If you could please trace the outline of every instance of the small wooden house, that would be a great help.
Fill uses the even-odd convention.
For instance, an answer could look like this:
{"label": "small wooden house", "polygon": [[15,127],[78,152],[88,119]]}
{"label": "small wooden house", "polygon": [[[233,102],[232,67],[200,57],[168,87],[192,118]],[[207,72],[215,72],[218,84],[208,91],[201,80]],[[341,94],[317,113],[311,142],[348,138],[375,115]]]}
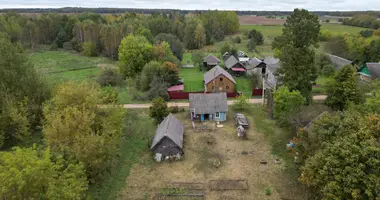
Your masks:
{"label": "small wooden house", "polygon": [[238,61],[235,57],[235,56],[232,55],[224,62],[226,69],[231,73],[237,76],[244,75],[246,73],[246,69],[243,64]]}
{"label": "small wooden house", "polygon": [[208,68],[206,69],[211,69],[211,68],[216,66],[219,65],[220,61],[216,56],[209,54],[209,55],[205,57],[203,61],[204,67]]}
{"label": "small wooden house", "polygon": [[235,88],[236,82],[232,76],[226,71],[219,66],[216,66],[204,74],[204,82],[205,92],[226,92],[228,93],[235,92]]}
{"label": "small wooden house", "polygon": [[183,154],[183,142],[184,126],[174,115],[170,114],[160,123],[156,131],[150,150],[154,152],[155,158],[158,162],[164,160],[175,159],[179,159]]}
{"label": "small wooden house", "polygon": [[221,121],[225,121],[227,118],[228,106],[226,93],[190,93],[189,96],[190,112],[190,116],[193,121],[196,120],[204,121],[206,120]]}

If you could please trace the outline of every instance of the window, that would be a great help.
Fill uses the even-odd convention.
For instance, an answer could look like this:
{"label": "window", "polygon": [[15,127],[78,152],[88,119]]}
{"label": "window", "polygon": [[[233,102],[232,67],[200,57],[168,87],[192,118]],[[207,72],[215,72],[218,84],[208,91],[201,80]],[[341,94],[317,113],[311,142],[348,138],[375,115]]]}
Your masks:
{"label": "window", "polygon": [[229,88],[229,86],[226,86],[227,91]]}
{"label": "window", "polygon": [[215,118],[219,118],[220,117],[220,113],[218,112],[215,113]]}
{"label": "window", "polygon": [[212,86],[212,90],[216,89],[215,88],[215,86]]}
{"label": "window", "polygon": [[223,80],[223,78],[220,78],[220,82],[224,81]]}

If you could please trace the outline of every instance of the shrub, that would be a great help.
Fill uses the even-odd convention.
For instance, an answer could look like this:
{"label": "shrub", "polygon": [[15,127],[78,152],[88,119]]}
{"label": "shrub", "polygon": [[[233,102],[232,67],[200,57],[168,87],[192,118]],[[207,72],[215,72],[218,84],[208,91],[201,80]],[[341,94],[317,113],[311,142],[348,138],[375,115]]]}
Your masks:
{"label": "shrub", "polygon": [[374,32],[373,30],[367,29],[368,30],[364,30],[360,31],[360,35],[363,37],[367,38],[372,36]]}
{"label": "shrub", "polygon": [[102,86],[116,86],[120,85],[122,81],[122,77],[121,76],[117,71],[113,69],[107,68],[101,73],[97,80],[98,83]]}
{"label": "shrub", "polygon": [[162,98],[154,98],[152,101],[152,107],[151,105],[149,109],[150,113],[150,117],[154,118],[157,124],[161,123],[165,117],[169,114],[166,101]]}
{"label": "shrub", "polygon": [[152,82],[151,81],[149,92],[148,90],[147,95],[148,99],[152,100],[152,99],[160,97],[166,100],[167,101],[169,100],[169,96],[167,92],[168,86],[166,82],[160,77],[155,77]]}
{"label": "shrub", "polygon": [[373,35],[378,36],[380,36],[380,28],[378,28],[378,29],[374,31]]}
{"label": "shrub", "polygon": [[283,86],[279,88],[274,92],[274,118],[282,125],[289,125],[289,117],[300,111],[301,107],[306,103],[306,99],[302,96],[300,92],[296,90],[294,91],[289,91],[288,87]]}
{"label": "shrub", "polygon": [[250,51],[254,51],[256,48],[256,43],[254,39],[250,39],[247,45],[247,49]]}
{"label": "shrub", "polygon": [[327,41],[331,39],[332,37],[332,33],[330,31],[326,30],[321,30],[319,36],[319,40],[322,41]]}
{"label": "shrub", "polygon": [[100,94],[102,101],[102,103],[115,103],[117,100],[118,95],[118,91],[114,88],[110,86],[106,86],[101,89],[101,94]]}
{"label": "shrub", "polygon": [[335,65],[329,64],[327,65],[326,65],[322,68],[321,73],[322,75],[330,77],[330,76],[334,75],[334,74],[336,70],[337,69],[333,66]]}
{"label": "shrub", "polygon": [[241,39],[240,36],[237,36],[234,38],[234,42],[238,44],[241,43]]}
{"label": "shrub", "polygon": [[272,193],[271,189],[268,185],[265,189],[265,195],[270,196]]}
{"label": "shrub", "polygon": [[245,110],[250,107],[248,99],[250,98],[246,97],[244,94],[236,98],[236,101],[235,99],[233,106],[232,104],[233,109],[237,111]]}
{"label": "shrub", "polygon": [[79,52],[83,51],[83,47],[81,42],[80,42],[74,37],[71,41],[71,45],[73,50]]}
{"label": "shrub", "polygon": [[97,49],[95,44],[91,42],[87,42],[83,43],[83,54],[86,56],[97,56]]}
{"label": "shrub", "polygon": [[56,43],[52,43],[49,48],[50,51],[54,51],[58,50],[58,47]]}

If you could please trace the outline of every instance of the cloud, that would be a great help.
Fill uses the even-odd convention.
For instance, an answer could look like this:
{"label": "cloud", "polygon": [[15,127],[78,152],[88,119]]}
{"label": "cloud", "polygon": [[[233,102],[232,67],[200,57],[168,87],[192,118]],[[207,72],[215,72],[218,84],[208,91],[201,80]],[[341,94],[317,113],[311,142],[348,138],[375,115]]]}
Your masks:
{"label": "cloud", "polygon": [[238,10],[276,10],[289,11],[295,8],[303,8],[314,11],[327,10],[331,11],[340,10],[344,11],[357,10],[380,10],[380,5],[377,0],[360,0],[362,1],[354,0],[238,0],[213,0],[209,1],[201,0],[127,0],[93,0],[89,1],[67,0],[0,0],[0,8],[48,8],[71,7],[105,7],[128,8],[157,8],[180,9],[187,9],[191,10],[200,9]]}

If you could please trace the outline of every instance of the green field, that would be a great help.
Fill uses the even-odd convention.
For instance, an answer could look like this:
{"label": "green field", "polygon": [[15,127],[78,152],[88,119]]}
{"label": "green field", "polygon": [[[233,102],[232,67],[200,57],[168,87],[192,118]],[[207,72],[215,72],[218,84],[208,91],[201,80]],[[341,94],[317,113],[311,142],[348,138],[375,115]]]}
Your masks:
{"label": "green field", "polygon": [[97,76],[101,72],[101,68],[105,67],[114,66],[112,62],[108,59],[103,57],[88,57],[79,55],[64,51],[43,51],[39,52],[30,53],[29,57],[32,62],[37,70],[46,77],[49,83],[55,84],[70,80],[74,81],[88,79],[92,79]]}

